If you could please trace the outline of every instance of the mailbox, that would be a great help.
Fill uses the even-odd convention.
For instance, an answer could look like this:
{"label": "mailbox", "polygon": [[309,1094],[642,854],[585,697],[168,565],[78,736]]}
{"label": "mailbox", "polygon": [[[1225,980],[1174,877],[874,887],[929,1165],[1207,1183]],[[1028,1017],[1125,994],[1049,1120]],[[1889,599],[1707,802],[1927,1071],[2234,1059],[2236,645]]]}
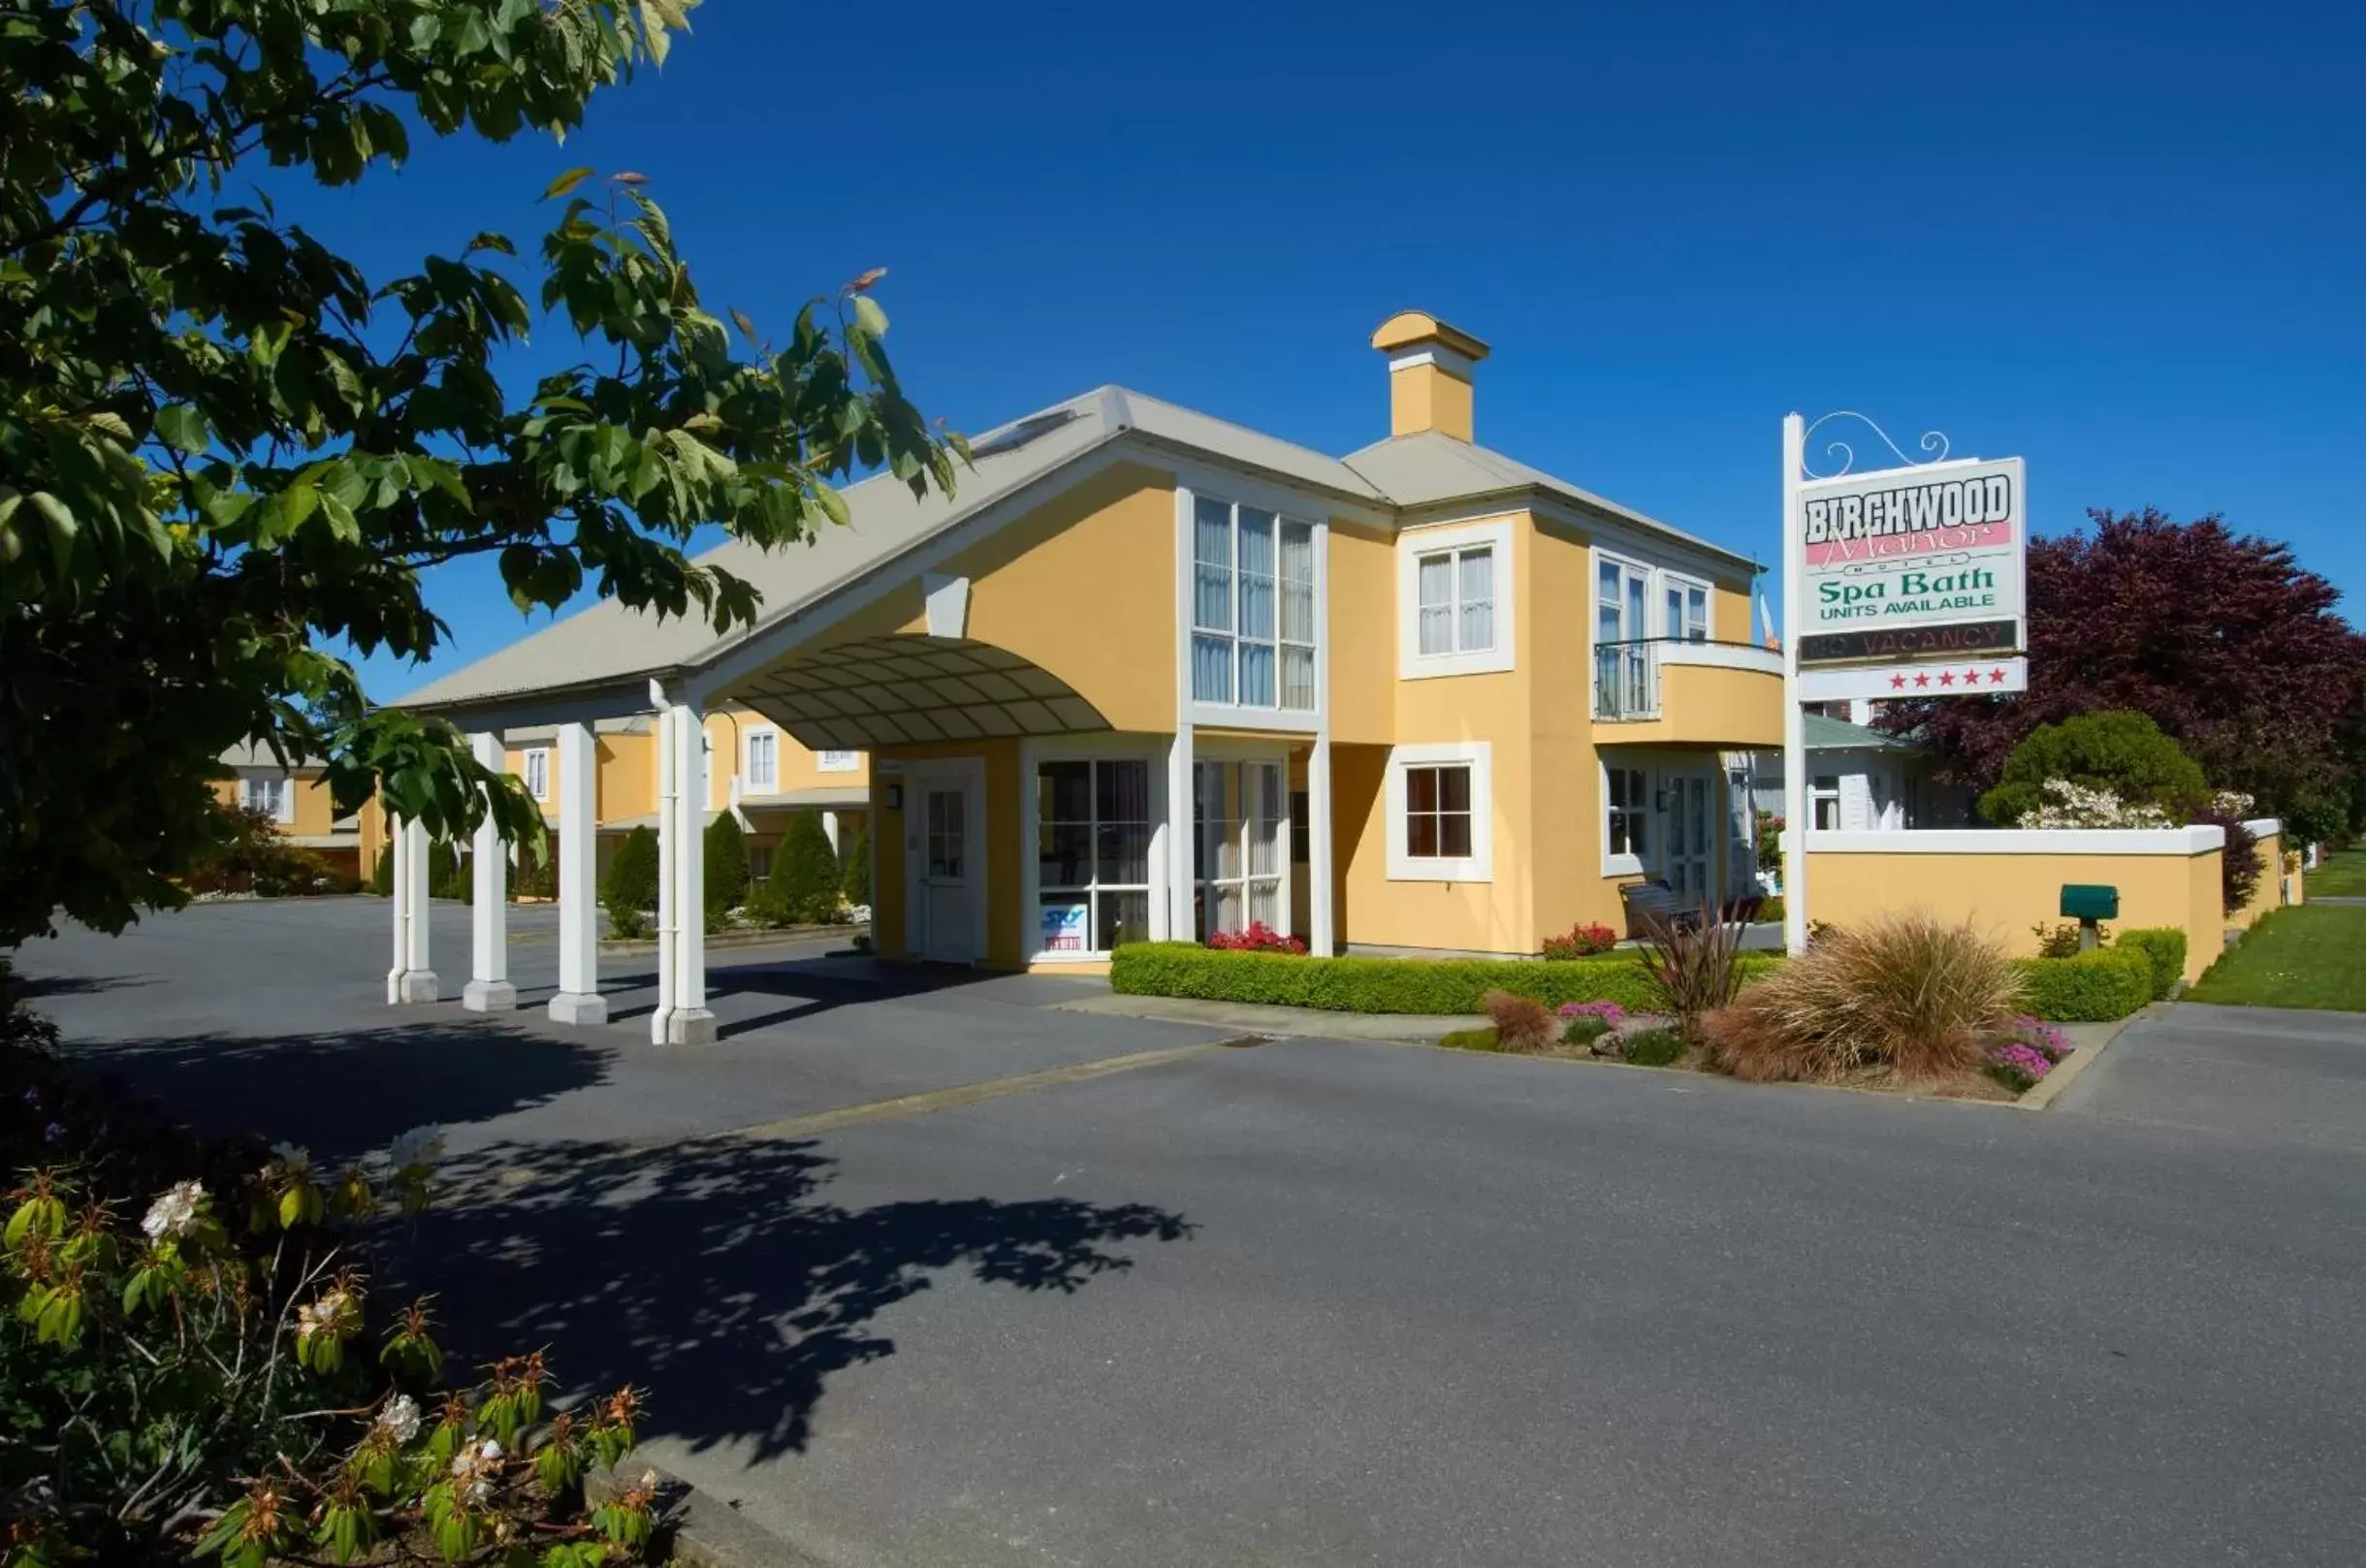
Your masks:
{"label": "mailbox", "polygon": [[2060,913],[2064,917],[2087,921],[2110,920],[2119,918],[2119,895],[2116,886],[2094,884],[2063,884],[2061,889]]}

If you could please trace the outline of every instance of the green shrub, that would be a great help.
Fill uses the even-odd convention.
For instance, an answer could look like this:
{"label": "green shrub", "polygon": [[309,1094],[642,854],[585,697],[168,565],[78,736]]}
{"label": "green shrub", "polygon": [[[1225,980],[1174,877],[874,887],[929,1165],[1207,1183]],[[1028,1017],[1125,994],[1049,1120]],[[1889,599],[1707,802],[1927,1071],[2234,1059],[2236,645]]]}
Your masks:
{"label": "green shrub", "polygon": [[866,830],[855,833],[845,862],[841,889],[847,904],[868,907],[872,901],[870,842]]}
{"label": "green shrub", "polygon": [[800,811],[792,816],[777,852],[767,887],[780,910],[794,923],[819,923],[834,918],[841,900],[839,863],[815,811]]}
{"label": "green shrub", "polygon": [[1772,895],[1761,899],[1755,918],[1757,922],[1781,924],[1786,920],[1786,909],[1783,898],[1779,895]]}
{"label": "green shrub", "polygon": [[746,902],[751,876],[741,827],[731,814],[723,813],[708,827],[704,836],[703,892],[706,917],[710,928],[719,925],[728,912]]}
{"label": "green shrub", "polygon": [[1639,1031],[1623,1040],[1623,1058],[1633,1065],[1650,1067],[1666,1067],[1678,1062],[1684,1048],[1684,1041],[1680,1034],[1673,1028],[1657,1027]]}
{"label": "green shrub", "polygon": [[[1659,1005],[1657,992],[1637,958],[1627,952],[1580,960],[1324,958],[1207,949],[1193,944],[1154,943],[1121,945],[1112,956],[1111,984],[1119,994],[1181,997],[1364,1013],[1462,1015],[1482,1013],[1484,994],[1498,989],[1556,1007],[1566,1002],[1613,1001],[1631,1011],[1647,1011]],[[1745,982],[1781,965],[1778,954],[1743,954],[1740,967]]]}
{"label": "green shrub", "polygon": [[2153,1000],[2166,1000],[2182,978],[2188,950],[2188,936],[2184,930],[2176,928],[2141,928],[2124,931],[2117,940],[2117,947],[2143,952],[2153,967]]}
{"label": "green shrub", "polygon": [[628,940],[646,936],[649,928],[648,913],[657,905],[660,865],[659,846],[655,833],[646,825],[631,828],[616,851],[601,889],[601,901],[609,915],[613,935]]}
{"label": "green shrub", "polygon": [[472,883],[465,861],[450,842],[434,842],[430,845],[429,869],[429,891],[432,898],[468,902],[473,896]]}
{"label": "green shrub", "polygon": [[2182,822],[2209,807],[2212,795],[2200,766],[2146,714],[2121,710],[2084,714],[2054,724],[2042,724],[2017,744],[2005,761],[1998,784],[1982,796],[1977,807],[1984,820],[2009,827],[2046,803],[2045,781],[2057,778],[2092,789],[2108,790],[2126,806],[2155,806]]}
{"label": "green shrub", "polygon": [[1502,1050],[1495,1029],[1488,1027],[1450,1032],[1437,1041],[1442,1048],[1493,1053]]}
{"label": "green shrub", "polygon": [[2060,1022],[2113,1021],[2134,1013],[2152,1001],[2156,980],[2154,961],[2147,950],[2124,945],[2092,950],[2069,958],[2020,959],[2014,963],[2023,982],[2023,1007],[2027,1012],[2043,1019]]}
{"label": "green shrub", "polygon": [[381,848],[370,873],[368,886],[370,891],[382,897],[392,897],[395,865],[396,846],[391,842]]}
{"label": "green shrub", "polygon": [[[2040,921],[2031,927],[2038,948],[2037,956],[2045,958],[2064,958],[2074,956],[2082,950],[2083,929],[2080,922],[2070,921],[2052,923]],[[2109,926],[2097,923],[2097,944],[2107,944],[2110,939]]]}
{"label": "green shrub", "polygon": [[1613,1026],[1608,1019],[1597,1015],[1582,1015],[1565,1020],[1562,1036],[1563,1042],[1572,1045],[1588,1046],[1612,1031]]}

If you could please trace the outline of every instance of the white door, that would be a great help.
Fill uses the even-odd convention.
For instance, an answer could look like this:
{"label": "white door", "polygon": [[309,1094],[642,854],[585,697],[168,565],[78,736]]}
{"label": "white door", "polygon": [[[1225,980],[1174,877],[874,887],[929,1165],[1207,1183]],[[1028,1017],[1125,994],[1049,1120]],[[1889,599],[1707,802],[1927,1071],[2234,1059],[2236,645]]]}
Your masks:
{"label": "white door", "polygon": [[911,827],[907,842],[914,947],[925,960],[973,963],[982,954],[983,854],[980,778],[975,769],[915,771],[911,782],[911,796],[908,810]]}
{"label": "white door", "polygon": [[1705,774],[1674,774],[1667,777],[1667,819],[1661,838],[1664,855],[1663,874],[1681,907],[1692,908],[1712,895],[1711,878],[1714,860],[1714,837],[1720,823],[1713,809],[1713,778]]}

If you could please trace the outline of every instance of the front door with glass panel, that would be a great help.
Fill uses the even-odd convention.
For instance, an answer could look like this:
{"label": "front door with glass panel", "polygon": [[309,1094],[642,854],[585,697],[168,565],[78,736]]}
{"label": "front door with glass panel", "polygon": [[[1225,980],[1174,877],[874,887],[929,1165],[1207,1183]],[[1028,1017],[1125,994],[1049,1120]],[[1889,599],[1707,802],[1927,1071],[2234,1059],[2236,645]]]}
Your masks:
{"label": "front door with glass panel", "polygon": [[910,812],[913,831],[908,834],[907,852],[911,859],[916,946],[921,958],[968,964],[982,956],[982,934],[978,913],[983,871],[980,812],[982,790],[971,773],[947,771],[915,772],[911,781]]}
{"label": "front door with glass panel", "polygon": [[1711,877],[1714,860],[1714,845],[1721,818],[1714,808],[1714,777],[1704,774],[1672,774],[1666,780],[1666,820],[1661,837],[1664,856],[1662,874],[1682,907],[1694,907],[1712,896]]}

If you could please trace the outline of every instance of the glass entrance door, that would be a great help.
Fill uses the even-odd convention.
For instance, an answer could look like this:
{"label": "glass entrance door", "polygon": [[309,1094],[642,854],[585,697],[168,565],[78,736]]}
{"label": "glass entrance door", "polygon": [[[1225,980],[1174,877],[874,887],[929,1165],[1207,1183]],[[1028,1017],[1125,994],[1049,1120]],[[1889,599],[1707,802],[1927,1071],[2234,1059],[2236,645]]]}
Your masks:
{"label": "glass entrance door", "polygon": [[1717,816],[1713,809],[1713,777],[1706,774],[1674,774],[1667,777],[1667,820],[1661,837],[1664,852],[1663,875],[1681,907],[1693,908],[1714,895],[1711,882]]}

